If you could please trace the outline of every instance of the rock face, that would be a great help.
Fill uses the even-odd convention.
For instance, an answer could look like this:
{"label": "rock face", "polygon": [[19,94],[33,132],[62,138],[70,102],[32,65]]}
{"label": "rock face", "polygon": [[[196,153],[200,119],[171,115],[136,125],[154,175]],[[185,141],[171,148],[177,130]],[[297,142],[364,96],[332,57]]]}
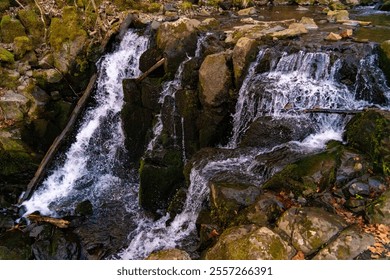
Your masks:
{"label": "rock face", "polygon": [[226,230],[220,237],[218,241],[206,254],[205,258],[212,260],[284,260],[289,259],[294,255],[295,251],[293,248],[276,233],[266,227],[259,227],[252,225],[233,227]]}
{"label": "rock face", "polygon": [[369,206],[368,211],[368,216],[371,223],[376,224],[385,224],[390,226],[390,190],[385,191],[380,197]]}
{"label": "rock face", "polygon": [[163,250],[155,252],[149,255],[146,259],[147,260],[191,260],[191,259],[187,252],[177,249],[170,249],[166,250]]}
{"label": "rock face", "polygon": [[362,232],[360,228],[356,226],[352,226],[342,231],[336,239],[319,251],[317,255],[312,259],[319,260],[349,260],[353,259],[366,250],[375,243],[375,238],[370,234]]}
{"label": "rock face", "polygon": [[223,52],[207,56],[201,66],[199,72],[200,100],[204,106],[216,107],[220,105],[225,102],[229,95],[229,89],[232,82],[230,69],[227,64],[231,54]]}
{"label": "rock face", "polygon": [[244,74],[250,62],[254,60],[254,56],[256,55],[257,51],[257,43],[254,39],[250,39],[245,37],[241,37],[237,42],[233,50],[233,67],[235,82],[236,87],[239,88],[244,78]]}
{"label": "rock face", "polygon": [[390,112],[372,109],[357,115],[347,124],[345,137],[351,146],[367,154],[374,164],[375,168],[381,171],[385,174],[390,174],[390,119]]}
{"label": "rock face", "polygon": [[341,218],[326,211],[320,208],[291,208],[285,212],[277,222],[279,228],[282,230],[291,238],[293,246],[298,250],[302,251],[305,255],[312,254],[339,232],[346,227],[346,223]]}

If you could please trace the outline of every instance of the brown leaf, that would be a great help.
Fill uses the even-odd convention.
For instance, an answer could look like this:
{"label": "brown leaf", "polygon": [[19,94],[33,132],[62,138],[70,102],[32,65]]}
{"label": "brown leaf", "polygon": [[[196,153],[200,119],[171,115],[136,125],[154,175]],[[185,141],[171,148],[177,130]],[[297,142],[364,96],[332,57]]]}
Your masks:
{"label": "brown leaf", "polygon": [[302,251],[298,251],[296,255],[291,259],[294,260],[304,260],[305,258],[304,253]]}

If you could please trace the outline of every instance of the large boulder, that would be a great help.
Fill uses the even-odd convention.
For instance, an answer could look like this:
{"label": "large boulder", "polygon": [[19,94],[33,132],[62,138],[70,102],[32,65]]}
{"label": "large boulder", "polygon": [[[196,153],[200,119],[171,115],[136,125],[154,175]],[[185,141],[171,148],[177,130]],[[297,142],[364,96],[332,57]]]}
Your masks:
{"label": "large boulder", "polygon": [[346,126],[345,138],[350,146],[363,152],[369,157],[377,170],[381,171],[386,175],[390,175],[390,114],[389,112],[376,109],[370,109],[354,116],[354,117]]}
{"label": "large boulder", "polygon": [[35,11],[34,9],[24,8],[26,9],[20,9],[18,12],[18,17],[22,23],[30,37],[31,37],[33,45],[38,48],[45,38],[45,27],[40,17]]}
{"label": "large boulder", "polygon": [[9,90],[0,96],[0,119],[11,120],[16,122],[23,121],[30,108],[30,100],[23,95]]}
{"label": "large boulder", "polygon": [[179,20],[172,22],[165,22],[158,27],[157,34],[157,47],[163,51],[167,60],[165,64],[165,71],[174,74],[182,61],[186,58],[187,54],[189,55],[193,55],[195,51],[197,42],[197,28],[200,24],[199,20],[184,18],[180,18]]}
{"label": "large boulder", "polygon": [[327,20],[330,22],[337,22],[345,20],[349,20],[349,12],[346,10],[338,10],[334,11],[329,11],[327,14]]}
{"label": "large boulder", "polygon": [[308,31],[305,26],[304,24],[300,23],[291,23],[288,28],[283,30],[274,32],[270,34],[270,36],[277,39],[281,39],[292,38],[308,33]]}
{"label": "large boulder", "polygon": [[346,227],[346,223],[338,216],[330,213],[320,208],[310,207],[298,208],[292,207],[285,212],[280,218],[277,223],[279,228],[285,232],[289,237],[293,245],[297,250],[302,251],[305,255],[309,255],[317,251],[333,237],[340,232]]}
{"label": "large boulder", "polygon": [[294,248],[287,243],[282,237],[273,231],[266,227],[258,227],[254,225],[244,225],[230,228],[223,232],[218,241],[206,254],[205,258],[209,260],[284,260],[292,258],[295,252]]}
{"label": "large boulder", "polygon": [[18,19],[13,18],[8,15],[4,15],[1,20],[0,24],[1,32],[1,36],[2,42],[7,43],[13,43],[14,39],[21,36],[26,36],[25,28],[24,27]]}
{"label": "large boulder", "polygon": [[199,74],[200,100],[203,106],[216,107],[221,105],[226,102],[229,97],[229,89],[232,83],[232,75],[228,63],[231,57],[230,53],[223,52],[207,56],[200,67]]}
{"label": "large boulder", "polygon": [[245,72],[250,62],[254,60],[257,52],[257,44],[256,40],[247,38],[242,36],[237,42],[233,50],[233,68],[236,87],[239,88],[243,80]]}
{"label": "large boulder", "polygon": [[375,242],[375,238],[370,234],[364,232],[357,226],[352,226],[342,231],[338,237],[319,251],[313,259],[318,260],[352,260],[360,254],[367,250],[369,246],[373,246]]}

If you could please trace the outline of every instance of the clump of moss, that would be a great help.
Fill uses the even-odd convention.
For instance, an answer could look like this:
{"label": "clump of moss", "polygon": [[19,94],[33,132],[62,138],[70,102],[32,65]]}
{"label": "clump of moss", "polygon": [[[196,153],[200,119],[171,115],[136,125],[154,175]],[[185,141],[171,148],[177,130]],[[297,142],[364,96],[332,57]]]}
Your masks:
{"label": "clump of moss", "polygon": [[14,40],[14,52],[17,57],[22,58],[27,52],[32,50],[33,48],[32,41],[26,36],[22,36],[20,37],[16,37]]}
{"label": "clump of moss", "polygon": [[193,7],[192,3],[188,1],[183,1],[180,5],[180,9],[184,11],[186,11],[192,9]]}
{"label": "clump of moss", "polygon": [[1,47],[0,48],[0,62],[5,63],[11,64],[15,62],[13,54],[7,50]]}
{"label": "clump of moss", "polygon": [[15,37],[24,36],[26,36],[25,29],[24,27],[19,20],[12,18],[8,15],[6,15],[2,17],[0,24],[2,41],[5,43],[13,43]]}
{"label": "clump of moss", "polygon": [[22,9],[18,11],[18,16],[21,22],[25,28],[27,32],[31,37],[34,46],[38,46],[43,42],[45,34],[45,28],[44,24],[38,14],[32,9]]}
{"label": "clump of moss", "polygon": [[9,0],[0,0],[0,12],[4,12],[6,10],[10,7],[10,3]]}

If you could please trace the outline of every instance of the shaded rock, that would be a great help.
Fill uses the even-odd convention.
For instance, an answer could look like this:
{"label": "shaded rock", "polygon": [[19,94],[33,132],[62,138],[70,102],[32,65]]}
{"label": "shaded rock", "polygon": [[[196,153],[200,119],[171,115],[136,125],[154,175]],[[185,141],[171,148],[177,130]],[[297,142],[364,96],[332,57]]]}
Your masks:
{"label": "shaded rock", "polygon": [[297,250],[301,251],[306,255],[312,254],[319,249],[333,237],[346,227],[346,223],[338,216],[331,214],[320,208],[309,207],[299,208],[292,207],[285,212],[280,218],[277,223],[279,228],[285,232],[291,239],[293,245]]}
{"label": "shaded rock", "polygon": [[237,42],[233,50],[233,69],[236,87],[239,88],[244,78],[244,74],[246,71],[251,61],[253,61],[256,55],[257,51],[257,44],[256,40],[247,38],[242,36]]}
{"label": "shaded rock", "polygon": [[147,257],[146,260],[191,260],[191,258],[188,254],[188,253],[182,250],[176,249],[170,249],[166,250],[163,250],[155,252],[154,252]]}
{"label": "shaded rock", "polygon": [[31,244],[31,240],[28,235],[19,230],[12,230],[2,233],[0,236],[0,260],[28,260],[32,258]]}
{"label": "shaded rock", "polygon": [[380,7],[379,10],[384,11],[390,11],[390,1],[383,1],[383,3]]}
{"label": "shaded rock", "polygon": [[203,62],[199,70],[200,102],[205,106],[215,107],[220,105],[226,102],[229,97],[229,89],[232,82],[230,69],[227,64],[230,57],[229,53],[222,52],[224,53],[220,53],[212,55],[208,55]]}
{"label": "shaded rock", "polygon": [[381,171],[385,174],[390,174],[390,112],[374,109],[370,109],[353,117],[351,121],[347,124],[346,129],[345,137],[347,140],[349,145],[367,154],[373,163],[375,168]]}
{"label": "shaded rock", "polygon": [[375,224],[383,224],[390,225],[390,190],[387,190],[376,200],[369,205],[366,211],[370,223]]}
{"label": "shaded rock", "polygon": [[327,151],[322,153],[308,156],[291,164],[289,164],[280,171],[271,177],[262,187],[274,190],[284,190],[288,192],[292,192],[297,196],[302,196],[304,197],[309,196],[317,192],[330,188],[333,184],[335,179],[337,162],[337,152],[331,151]]}
{"label": "shaded rock", "polygon": [[342,39],[342,37],[338,34],[332,32],[330,33],[329,33],[327,37],[326,36],[325,40],[332,41],[338,41]]}
{"label": "shaded rock", "polygon": [[327,14],[327,20],[330,22],[336,22],[344,20],[349,20],[349,14],[347,10],[338,10],[334,11],[329,11]]}
{"label": "shaded rock", "polygon": [[252,225],[246,225],[244,226],[239,226],[230,228],[224,231],[217,242],[205,255],[205,259],[212,260],[281,260],[290,259],[295,253],[294,247],[292,247],[276,233],[266,227],[259,227]]}
{"label": "shaded rock", "polygon": [[353,36],[353,30],[351,29],[347,29],[343,30],[341,33],[340,31],[340,35],[343,39],[350,38]]}
{"label": "shaded rock", "polygon": [[353,179],[362,176],[367,170],[370,166],[363,156],[362,156],[355,151],[347,149],[343,149],[340,158],[340,163],[337,170],[336,180],[337,186],[342,186]]}
{"label": "shaded rock", "polygon": [[22,36],[26,36],[25,28],[24,27],[19,20],[12,18],[8,15],[4,15],[1,20],[0,24],[1,32],[1,36],[2,42],[7,43],[13,43],[15,38],[18,37]]}
{"label": "shaded rock", "polygon": [[302,140],[311,133],[312,129],[309,123],[295,119],[293,123],[290,119],[277,119],[270,117],[266,116],[257,118],[249,127],[243,136],[240,143],[240,147],[257,147],[270,148],[280,144],[288,142],[292,140]]}
{"label": "shaded rock", "polygon": [[75,210],[75,214],[78,215],[84,216],[88,216],[93,214],[93,207],[90,201],[88,200],[86,200],[78,204],[77,205]]}
{"label": "shaded rock", "polygon": [[353,196],[359,195],[360,196],[365,195],[363,196],[368,196],[370,193],[370,188],[368,184],[357,179],[349,183],[346,187],[347,188],[350,195]]}
{"label": "shaded rock", "polygon": [[379,62],[380,66],[383,70],[386,76],[388,81],[390,81],[390,40],[388,40],[383,42],[382,42],[380,46],[380,51]]}
{"label": "shaded rock", "polygon": [[353,259],[363,252],[368,249],[369,246],[373,246],[375,242],[375,238],[370,234],[364,232],[357,226],[351,226],[341,232],[339,236],[329,244],[320,250],[316,256],[312,259],[319,260],[351,260]]}
{"label": "shaded rock", "polygon": [[350,197],[345,203],[345,207],[351,211],[355,213],[360,213],[364,212],[366,204],[366,202],[365,200],[360,198],[361,197],[356,198],[354,197]]}
{"label": "shaded rock", "polygon": [[3,12],[7,10],[10,6],[10,1],[8,0],[1,0],[0,3],[0,12]]}
{"label": "shaded rock", "polygon": [[193,56],[196,48],[197,38],[197,33],[196,35],[197,28],[200,24],[199,20],[184,18],[180,18],[179,20],[172,22],[165,22],[161,24],[157,31],[157,47],[162,50],[165,54],[167,60],[165,64],[165,68],[166,72],[175,73],[180,64],[185,58],[187,55]]}
{"label": "shaded rock", "polygon": [[[162,51],[156,48],[150,48],[144,52],[141,56],[139,62],[139,68],[142,72],[146,72],[147,71],[160,60],[164,57]],[[164,74],[163,67],[159,67],[159,68],[155,70],[151,73],[150,72],[149,77],[163,76]]]}

